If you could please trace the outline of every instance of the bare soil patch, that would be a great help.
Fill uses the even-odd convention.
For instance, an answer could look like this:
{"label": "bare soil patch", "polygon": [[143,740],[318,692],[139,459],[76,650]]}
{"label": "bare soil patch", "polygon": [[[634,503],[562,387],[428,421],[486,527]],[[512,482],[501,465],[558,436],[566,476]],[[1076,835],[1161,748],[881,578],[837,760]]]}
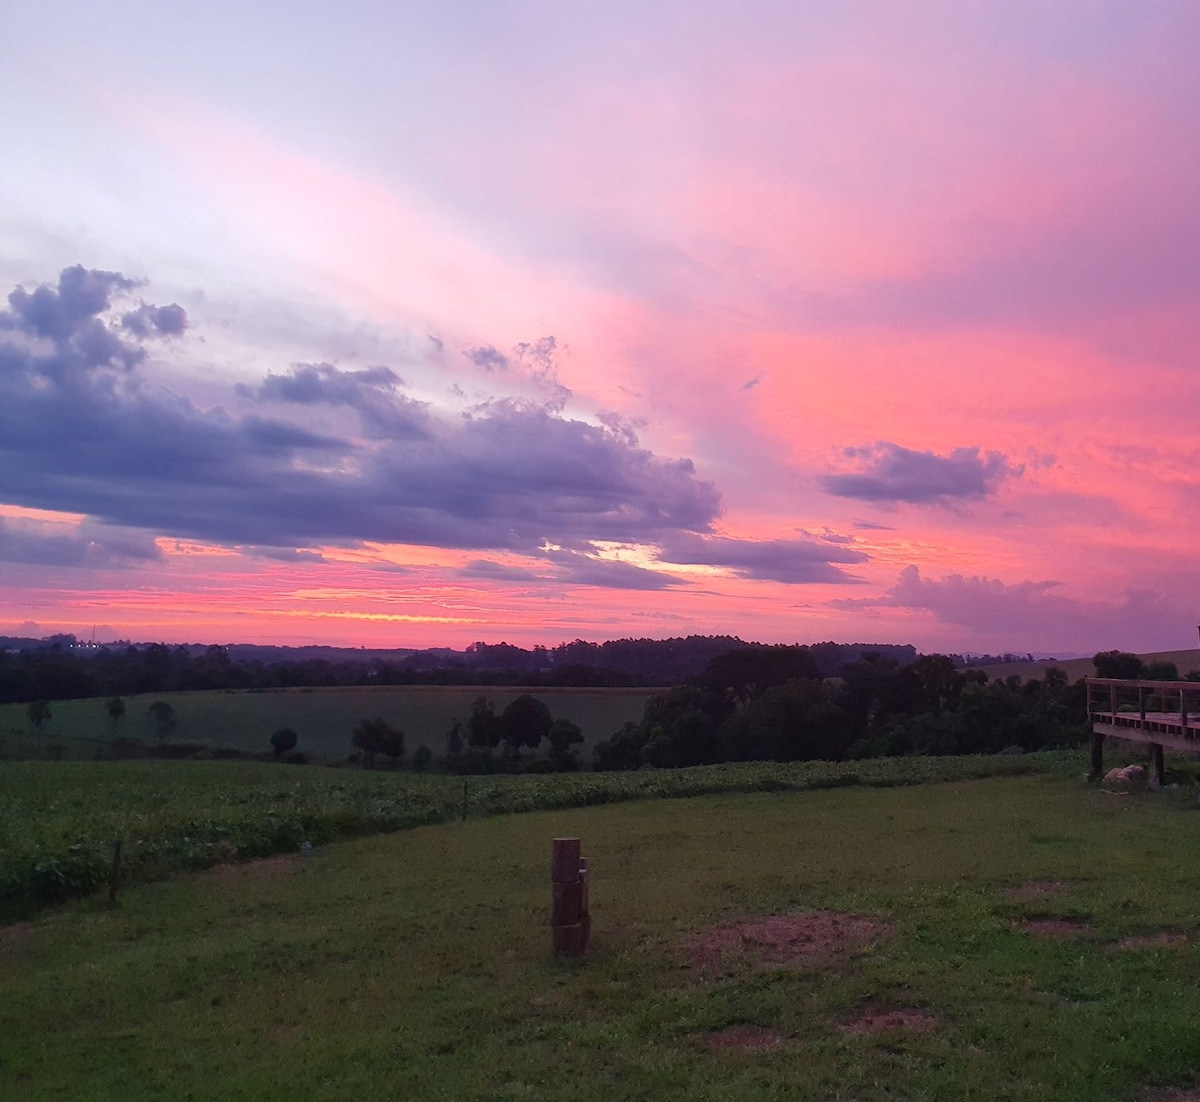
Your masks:
{"label": "bare soil patch", "polygon": [[1033,902],[1041,899],[1052,898],[1062,894],[1066,889],[1066,885],[1059,881],[1049,880],[1042,881],[1029,881],[1009,888],[1006,894],[1009,899],[1015,902]]}
{"label": "bare soil patch", "polygon": [[914,1008],[901,1008],[891,1009],[869,1008],[861,1013],[859,1017],[841,1026],[842,1031],[849,1035],[874,1035],[897,1031],[918,1032],[926,1032],[937,1028],[941,1023],[940,1019],[931,1013]]}
{"label": "bare soil patch", "polygon": [[19,922],[8,925],[0,926],[0,945],[15,944],[26,940],[32,932],[34,926],[29,922]]}
{"label": "bare soil patch", "polygon": [[708,1034],[705,1038],[705,1044],[711,1051],[736,1050],[763,1051],[775,1048],[785,1043],[787,1038],[773,1030],[765,1027],[749,1025],[736,1025]]}
{"label": "bare soil patch", "polygon": [[1019,930],[1032,936],[1046,938],[1065,938],[1082,936],[1092,932],[1094,928],[1087,922],[1078,918],[1050,916],[1026,918],[1017,925]]}
{"label": "bare soil patch", "polygon": [[1187,945],[1191,939],[1187,933],[1175,930],[1162,930],[1128,937],[1115,944],[1115,948],[1124,951],[1136,951],[1157,948]]}
{"label": "bare soil patch", "polygon": [[1139,1102],[1200,1102],[1200,1088],[1150,1088],[1139,1095]]}
{"label": "bare soil patch", "polygon": [[208,869],[208,875],[213,875],[219,878],[271,877],[281,875],[299,868],[301,860],[299,854],[285,854],[243,862],[220,864]]}
{"label": "bare soil patch", "polygon": [[690,935],[685,948],[694,967],[702,969],[721,965],[728,956],[743,956],[759,966],[782,966],[806,958],[825,956],[858,949],[890,933],[890,925],[875,918],[832,911],[817,911],[750,919],[709,928]]}

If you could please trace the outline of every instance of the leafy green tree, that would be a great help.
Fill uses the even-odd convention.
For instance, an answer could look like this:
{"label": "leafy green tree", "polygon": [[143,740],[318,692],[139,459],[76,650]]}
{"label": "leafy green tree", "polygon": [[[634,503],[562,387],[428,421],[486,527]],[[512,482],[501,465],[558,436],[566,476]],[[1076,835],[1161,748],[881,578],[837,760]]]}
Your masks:
{"label": "leafy green tree", "polygon": [[503,733],[501,722],[495,714],[493,706],[487,698],[481,695],[473,702],[470,715],[467,721],[468,744],[473,747],[495,748],[500,741]]}
{"label": "leafy green tree", "polygon": [[428,770],[432,764],[433,758],[432,750],[426,745],[422,743],[413,754],[412,765],[415,772],[424,772]]}
{"label": "leafy green tree", "polygon": [[1129,680],[1141,677],[1143,666],[1142,660],[1138,655],[1117,650],[1095,653],[1093,663],[1098,677]]}
{"label": "leafy green tree", "polygon": [[582,743],[584,737],[581,729],[569,719],[562,718],[555,720],[548,733],[548,738],[551,748],[550,759],[559,771],[576,771],[580,764],[572,747]]}
{"label": "leafy green tree", "polygon": [[116,740],[118,722],[126,713],[126,704],[123,698],[119,696],[115,696],[108,699],[105,705],[105,709],[112,722],[111,740],[114,744]]}
{"label": "leafy green tree", "polygon": [[551,712],[543,702],[528,694],[522,694],[510,702],[505,708],[500,717],[501,738],[515,757],[522,747],[536,748],[549,733],[554,722]]}
{"label": "leafy green tree", "polygon": [[1144,664],[1141,675],[1142,679],[1160,681],[1179,681],[1180,677],[1176,663],[1169,661],[1157,660]]}
{"label": "leafy green tree", "polygon": [[30,723],[34,727],[38,742],[40,748],[42,728],[43,724],[51,719],[52,715],[49,703],[45,700],[35,700],[28,705],[27,712]]}
{"label": "leafy green tree", "polygon": [[148,712],[154,723],[160,741],[165,741],[174,733],[176,726],[176,717],[175,710],[171,704],[163,701],[159,701],[149,705]]}
{"label": "leafy green tree", "polygon": [[363,751],[365,768],[373,768],[377,754],[383,753],[394,761],[403,756],[404,752],[405,737],[403,732],[390,726],[386,721],[379,717],[361,720],[354,729],[352,736],[352,745]]}

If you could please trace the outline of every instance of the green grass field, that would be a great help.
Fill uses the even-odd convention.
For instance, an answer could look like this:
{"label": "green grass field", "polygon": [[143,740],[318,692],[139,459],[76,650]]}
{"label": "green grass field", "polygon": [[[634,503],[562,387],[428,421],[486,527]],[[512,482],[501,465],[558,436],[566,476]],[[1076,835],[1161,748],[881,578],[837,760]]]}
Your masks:
{"label": "green grass field", "polygon": [[[589,760],[592,745],[616,732],[627,720],[640,721],[646,699],[663,690],[650,689],[566,688],[536,689],[446,686],[383,686],[293,690],[185,692],[127,697],[127,713],[117,724],[117,735],[136,741],[157,742],[157,730],[147,708],[160,699],[174,707],[177,723],[172,739],[205,741],[255,752],[270,751],[269,737],[274,730],[287,726],[299,734],[298,749],[324,759],[344,759],[350,752],[351,733],[358,720],[379,716],[406,732],[409,753],[424,742],[439,756],[445,751],[445,737],[454,720],[466,721],[473,701],[482,694],[490,699],[498,713],[515,697],[526,691],[544,701],[556,718],[569,718],[581,727],[585,737],[580,757]],[[94,758],[97,747],[110,743],[114,727],[102,699],[51,702],[52,720],[44,725],[41,740],[42,757],[61,745],[64,758]],[[0,705],[0,751],[10,758],[36,755],[39,748],[28,721],[27,705]]]}
{"label": "green grass field", "polygon": [[[898,1099],[1137,1100],[1155,1086],[1194,1085],[1200,1069],[1200,880],[1194,870],[1200,823],[1191,791],[1111,796],[1059,773],[903,787],[719,795],[483,818],[329,845],[305,863],[293,856],[127,888],[116,911],[94,898],[0,933],[0,1098],[636,1100]],[[580,835],[593,871],[594,946],[583,964],[557,963],[548,955],[548,854],[552,836]],[[800,923],[872,923],[872,935],[766,965],[749,929],[764,914]],[[695,945],[741,922],[742,941],[731,953],[699,960]],[[1037,922],[1052,918],[1057,936],[1039,936]]]}

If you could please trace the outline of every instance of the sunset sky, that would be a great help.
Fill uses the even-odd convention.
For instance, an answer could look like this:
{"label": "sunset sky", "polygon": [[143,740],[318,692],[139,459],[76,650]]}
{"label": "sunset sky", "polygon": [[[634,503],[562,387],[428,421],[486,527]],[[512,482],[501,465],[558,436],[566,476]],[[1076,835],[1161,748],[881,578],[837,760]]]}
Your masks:
{"label": "sunset sky", "polygon": [[924,651],[1144,652],[1197,645],[1200,579],[1200,5],[1191,0],[716,3],[212,0],[204,4],[40,2],[0,5],[0,635],[96,632],[97,639],[417,646],[725,633],[769,642],[908,641]]}

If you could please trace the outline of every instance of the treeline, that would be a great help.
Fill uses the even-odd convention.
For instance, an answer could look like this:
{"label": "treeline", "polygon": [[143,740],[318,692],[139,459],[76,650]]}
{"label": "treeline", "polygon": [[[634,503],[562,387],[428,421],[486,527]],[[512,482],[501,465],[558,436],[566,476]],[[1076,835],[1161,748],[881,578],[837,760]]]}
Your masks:
{"label": "treeline", "polygon": [[808,647],[778,647],[741,649],[712,661],[704,673],[647,702],[642,723],[631,723],[595,748],[597,770],[637,769],[644,765],[673,767],[735,761],[829,761],[886,756],[1020,752],[1076,745],[1086,733],[1084,684],[1071,685],[1062,669],[1049,668],[1041,679],[990,681],[982,671],[960,671],[950,656],[927,655],[905,665],[886,655],[867,655],[845,666],[837,679],[824,678]]}
{"label": "treeline", "polygon": [[[625,639],[596,644],[578,640],[552,648],[476,643],[462,651],[364,652],[330,650],[324,653],[343,657],[311,657],[307,648],[297,648],[292,659],[285,648],[269,648],[150,644],[79,648],[72,636],[60,636],[51,643],[0,648],[0,704],[191,690],[223,690],[374,685],[430,684],[538,687],[638,687],[677,684],[702,673],[713,660],[731,651],[763,649],[732,636],[693,636],[663,640]],[[901,665],[916,660],[916,649],[907,645],[841,644],[830,642],[806,647],[821,676],[833,676],[866,653],[885,655]]]}

